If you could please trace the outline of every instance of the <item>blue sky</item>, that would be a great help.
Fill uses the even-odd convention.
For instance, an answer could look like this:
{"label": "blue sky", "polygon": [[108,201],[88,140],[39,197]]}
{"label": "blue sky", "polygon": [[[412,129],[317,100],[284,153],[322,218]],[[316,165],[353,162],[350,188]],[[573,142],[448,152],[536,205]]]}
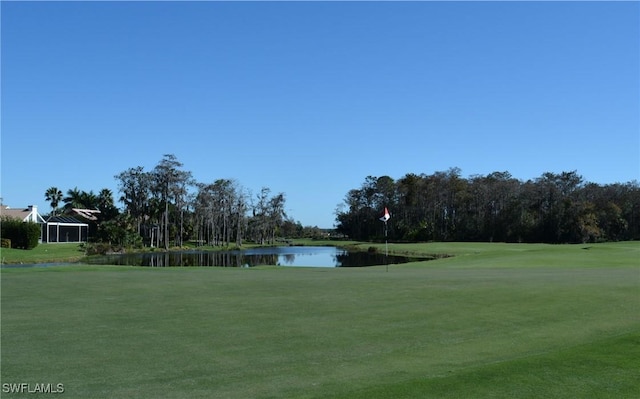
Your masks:
{"label": "blue sky", "polygon": [[286,194],[288,214],[304,225],[333,226],[335,209],[350,189],[359,188],[367,175],[400,178],[408,173],[429,174],[458,166],[464,177],[508,170],[516,179],[529,180],[547,172],[578,171],[585,180],[603,184],[640,179],[640,2],[329,2],[1,2],[1,112],[1,195],[5,204],[15,207],[37,204],[45,213],[50,208],[43,195],[48,187],[99,191],[109,187],[118,196],[115,175],[135,165],[151,170],[165,154],[174,153],[199,182],[208,183],[220,178],[233,178],[256,195],[263,186]]}

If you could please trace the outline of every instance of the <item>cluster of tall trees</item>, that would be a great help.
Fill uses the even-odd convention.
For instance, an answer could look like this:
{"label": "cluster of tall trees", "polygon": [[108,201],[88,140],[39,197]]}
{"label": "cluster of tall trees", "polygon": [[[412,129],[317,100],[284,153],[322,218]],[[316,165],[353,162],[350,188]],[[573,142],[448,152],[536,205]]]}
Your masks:
{"label": "cluster of tall trees", "polygon": [[124,206],[124,212],[138,234],[150,245],[168,248],[171,243],[181,246],[184,240],[191,239],[203,244],[212,245],[242,245],[244,239],[262,243],[274,242],[286,218],[285,210],[285,197],[283,192],[271,197],[269,188],[263,188],[255,198],[236,181],[228,179],[218,179],[211,183],[196,182],[189,171],[183,170],[183,165],[173,154],[166,154],[153,170],[146,171],[140,166],[131,168],[116,175]]}
{"label": "cluster of tall trees", "polygon": [[285,196],[282,192],[272,196],[269,188],[264,187],[256,197],[234,180],[220,179],[210,183],[195,182],[192,173],[183,169],[183,164],[172,154],[165,154],[153,170],[146,171],[140,166],[128,169],[115,176],[118,183],[124,209],[121,218],[121,230],[134,231],[148,245],[167,248],[171,245],[181,246],[185,240],[192,239],[202,244],[213,245],[241,245],[246,240],[263,243],[273,243],[282,232],[282,228],[285,223],[292,223],[285,213]]}
{"label": "cluster of tall trees", "polygon": [[194,180],[191,172],[184,169],[182,164],[174,154],[166,154],[152,170],[146,171],[142,166],[132,167],[115,175],[121,195],[119,199],[125,207],[120,211],[114,204],[113,193],[105,188],[98,194],[73,189],[68,191],[65,197],[57,187],[50,188],[44,193],[52,208],[52,215],[71,214],[73,208],[99,209],[98,220],[91,224],[90,236],[97,241],[107,242],[120,246],[136,246],[145,245],[159,247],[182,246],[185,240],[194,240],[204,245],[242,245],[244,240],[262,243],[274,243],[277,237],[287,234],[291,237],[310,231],[288,217],[285,212],[285,196],[282,192],[272,196],[270,189],[265,187],[254,197],[236,181],[228,179],[218,179],[211,183],[201,183]]}
{"label": "cluster of tall trees", "polygon": [[521,181],[513,177],[507,171],[462,178],[457,167],[446,171],[427,175],[408,174],[397,180],[387,176],[378,177],[368,176],[360,188],[350,190],[336,211],[337,230],[355,240],[374,240],[382,238],[384,231],[380,217],[385,206],[390,210],[392,218],[388,223],[388,239],[412,241],[490,241],[569,243],[640,239],[640,186],[637,181],[603,185],[587,182],[576,172],[546,173],[533,180]]}

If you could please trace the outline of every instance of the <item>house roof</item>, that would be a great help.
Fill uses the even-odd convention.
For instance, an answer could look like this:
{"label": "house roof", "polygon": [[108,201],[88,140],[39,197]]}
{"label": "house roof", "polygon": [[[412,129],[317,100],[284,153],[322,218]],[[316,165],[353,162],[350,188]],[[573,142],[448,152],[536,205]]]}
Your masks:
{"label": "house roof", "polygon": [[18,218],[22,220],[27,217],[30,212],[29,208],[23,209],[13,209],[7,206],[3,205],[1,206],[0,207],[0,215],[3,216],[7,216],[13,218]]}
{"label": "house roof", "polygon": [[44,219],[39,215],[37,211],[37,207],[32,206],[25,208],[17,208],[15,209],[5,205],[0,205],[0,216],[4,216],[25,221],[32,221],[40,223],[44,223]]}
{"label": "house roof", "polygon": [[84,223],[73,217],[67,216],[51,216],[47,221],[47,223],[58,223],[73,224],[77,224],[86,225],[88,224]]}
{"label": "house roof", "polygon": [[85,209],[77,208],[72,208],[72,211],[79,216],[80,216],[88,220],[94,221],[98,220],[96,214],[102,213],[98,210]]}

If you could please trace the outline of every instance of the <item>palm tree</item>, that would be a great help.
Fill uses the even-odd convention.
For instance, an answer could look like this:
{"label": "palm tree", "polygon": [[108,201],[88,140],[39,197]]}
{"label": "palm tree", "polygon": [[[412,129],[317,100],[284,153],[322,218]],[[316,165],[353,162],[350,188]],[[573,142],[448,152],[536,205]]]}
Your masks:
{"label": "palm tree", "polygon": [[115,218],[119,213],[119,212],[114,203],[113,194],[111,190],[104,187],[98,194],[96,200],[97,204],[97,209],[101,212],[99,216],[100,220],[111,220]]}
{"label": "palm tree", "polygon": [[74,208],[82,208],[81,201],[81,197],[82,193],[76,188],[67,190],[67,196],[63,198],[63,202],[65,203],[64,207],[65,211],[69,212]]}
{"label": "palm tree", "polygon": [[111,190],[107,188],[103,188],[99,193],[97,198],[98,204],[98,208],[101,210],[109,208],[114,206],[113,194]]}
{"label": "palm tree", "polygon": [[98,198],[94,193],[93,191],[85,192],[87,191],[82,191],[81,193],[80,202],[82,206],[80,207],[86,209],[94,210],[98,209]]}
{"label": "palm tree", "polygon": [[45,195],[45,199],[50,202],[50,203],[52,210],[52,215],[55,216],[58,206],[59,202],[63,199],[63,194],[61,190],[60,190],[56,187],[53,186],[46,190]]}
{"label": "palm tree", "polygon": [[66,203],[64,207],[67,212],[74,208],[89,209],[93,210],[98,208],[98,197],[91,191],[88,192],[84,191],[80,191],[77,187],[67,191],[67,196],[62,201]]}

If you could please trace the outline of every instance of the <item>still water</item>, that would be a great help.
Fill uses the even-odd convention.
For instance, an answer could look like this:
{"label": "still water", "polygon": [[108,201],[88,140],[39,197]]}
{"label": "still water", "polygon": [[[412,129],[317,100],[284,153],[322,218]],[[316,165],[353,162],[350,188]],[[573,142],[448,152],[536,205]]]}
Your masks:
{"label": "still water", "polygon": [[387,256],[383,253],[352,252],[336,247],[301,247],[287,246],[285,247],[273,247],[231,251],[199,251],[159,252],[139,254],[133,254],[113,255],[89,258],[85,263],[96,264],[141,266],[161,267],[172,266],[206,266],[229,267],[249,267],[261,265],[270,265],[300,267],[358,267],[412,262],[420,259],[398,256]]}

